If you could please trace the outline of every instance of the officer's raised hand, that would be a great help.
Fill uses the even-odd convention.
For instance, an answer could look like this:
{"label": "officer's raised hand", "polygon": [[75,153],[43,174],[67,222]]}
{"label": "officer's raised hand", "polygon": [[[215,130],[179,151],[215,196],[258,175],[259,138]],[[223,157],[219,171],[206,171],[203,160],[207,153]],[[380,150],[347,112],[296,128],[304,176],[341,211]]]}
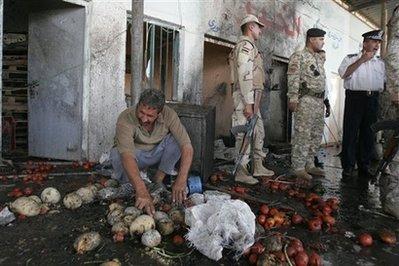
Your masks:
{"label": "officer's raised hand", "polygon": [[298,103],[296,102],[288,102],[288,109],[292,112],[296,112],[296,111],[298,107]]}
{"label": "officer's raised hand", "polygon": [[369,51],[371,52],[364,51],[360,59],[363,63],[368,61],[374,57],[375,53],[374,51]]}

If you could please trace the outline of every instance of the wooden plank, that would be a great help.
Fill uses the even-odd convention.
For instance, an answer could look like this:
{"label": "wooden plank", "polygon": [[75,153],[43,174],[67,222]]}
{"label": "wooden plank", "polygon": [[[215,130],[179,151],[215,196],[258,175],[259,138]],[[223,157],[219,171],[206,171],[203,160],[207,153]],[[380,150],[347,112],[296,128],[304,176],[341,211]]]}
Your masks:
{"label": "wooden plank", "polygon": [[25,105],[15,105],[3,104],[3,111],[7,111],[20,112],[26,112],[28,111],[28,107]]}

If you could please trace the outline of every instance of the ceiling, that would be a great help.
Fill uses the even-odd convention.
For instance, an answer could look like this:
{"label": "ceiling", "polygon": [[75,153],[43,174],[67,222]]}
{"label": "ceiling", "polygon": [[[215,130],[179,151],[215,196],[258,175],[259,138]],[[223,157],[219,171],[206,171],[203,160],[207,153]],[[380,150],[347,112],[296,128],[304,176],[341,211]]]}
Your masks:
{"label": "ceiling", "polygon": [[357,12],[374,24],[379,28],[381,28],[381,14],[382,2],[384,1],[386,2],[387,16],[388,16],[387,21],[388,21],[393,12],[394,8],[399,5],[399,0],[341,0],[350,7],[347,9],[352,12]]}

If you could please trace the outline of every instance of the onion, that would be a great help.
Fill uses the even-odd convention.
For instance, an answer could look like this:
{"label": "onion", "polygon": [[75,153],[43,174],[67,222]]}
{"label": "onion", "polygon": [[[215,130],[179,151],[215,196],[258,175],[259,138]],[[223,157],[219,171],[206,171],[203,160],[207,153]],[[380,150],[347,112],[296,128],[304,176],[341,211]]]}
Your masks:
{"label": "onion", "polygon": [[52,187],[47,187],[49,188],[44,189],[41,194],[41,199],[44,203],[55,204],[59,202],[61,198],[61,196],[58,190]]}
{"label": "onion", "polygon": [[386,229],[383,229],[379,234],[380,237],[383,242],[387,244],[392,245],[396,244],[396,237],[395,233]]}
{"label": "onion", "polygon": [[156,230],[151,229],[151,230],[144,232],[141,238],[141,240],[142,244],[148,247],[152,247],[150,248],[157,246],[161,243],[161,238],[162,240],[161,234]]}
{"label": "onion", "polygon": [[77,239],[76,239],[73,245],[78,254],[82,254],[87,251],[90,251],[98,247],[101,242],[101,237],[99,233],[95,232],[91,232],[80,235]]}

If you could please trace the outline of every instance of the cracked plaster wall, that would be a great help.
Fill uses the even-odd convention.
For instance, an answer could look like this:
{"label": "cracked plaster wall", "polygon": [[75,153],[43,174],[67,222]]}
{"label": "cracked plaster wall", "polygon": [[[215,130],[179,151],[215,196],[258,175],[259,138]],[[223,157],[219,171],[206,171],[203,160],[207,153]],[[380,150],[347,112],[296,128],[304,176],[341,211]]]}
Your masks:
{"label": "cracked plaster wall", "polygon": [[90,65],[88,73],[89,77],[89,89],[87,105],[88,111],[87,117],[88,129],[87,141],[88,145],[88,158],[92,160],[98,160],[103,152],[107,152],[112,147],[116,121],[120,112],[126,108],[124,97],[125,54],[126,30],[127,21],[125,5],[118,2],[100,1],[93,1],[87,6],[89,18],[88,16],[88,48],[90,52]]}

